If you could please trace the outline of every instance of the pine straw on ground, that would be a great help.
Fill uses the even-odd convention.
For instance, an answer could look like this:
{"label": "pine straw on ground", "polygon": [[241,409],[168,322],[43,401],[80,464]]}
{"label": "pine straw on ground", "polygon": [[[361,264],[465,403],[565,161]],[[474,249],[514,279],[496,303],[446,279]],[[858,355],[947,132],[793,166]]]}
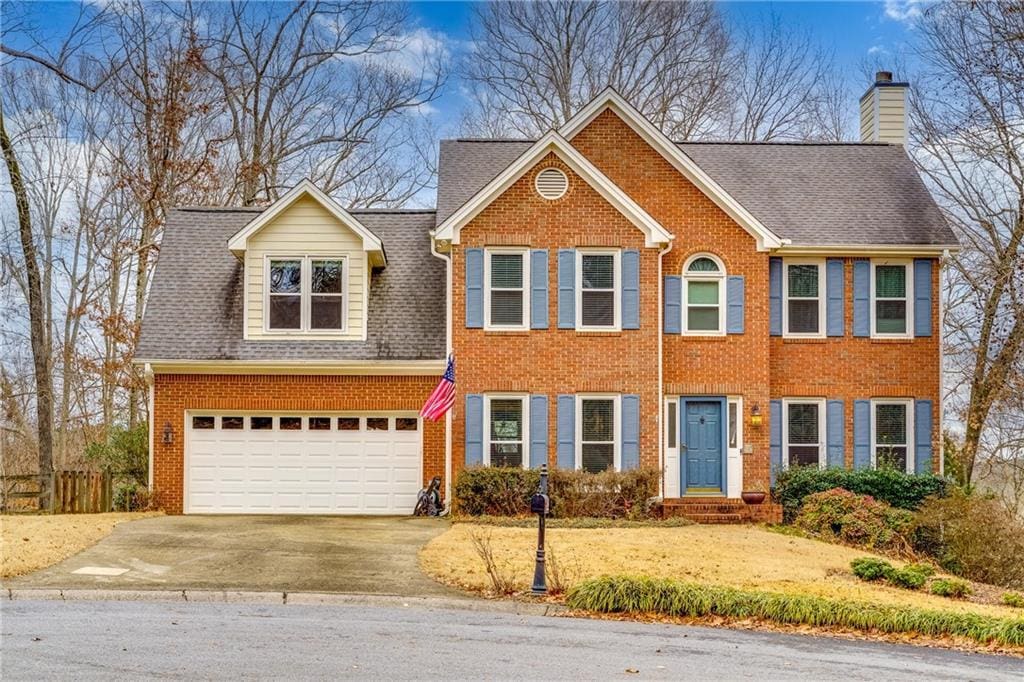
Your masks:
{"label": "pine straw on ground", "polygon": [[[1011,618],[1020,617],[1020,611],[1006,606],[968,602],[857,580],[850,571],[850,560],[870,553],[851,548],[772,532],[753,526],[716,526],[696,525],[670,528],[551,529],[548,533],[549,547],[571,575],[570,583],[605,575],[641,575],[674,578],[690,582],[915,607]],[[518,590],[528,590],[532,579],[536,542],[536,529],[483,526],[461,523],[431,541],[420,551],[420,564],[425,573],[444,583],[477,593],[489,590],[489,578],[469,539],[474,532],[490,536],[496,562],[501,569],[510,573]]]}
{"label": "pine straw on ground", "polygon": [[118,523],[159,515],[159,511],[122,513],[43,515],[10,515],[0,516],[0,578],[8,578],[33,572],[59,562],[94,544],[109,534]]}

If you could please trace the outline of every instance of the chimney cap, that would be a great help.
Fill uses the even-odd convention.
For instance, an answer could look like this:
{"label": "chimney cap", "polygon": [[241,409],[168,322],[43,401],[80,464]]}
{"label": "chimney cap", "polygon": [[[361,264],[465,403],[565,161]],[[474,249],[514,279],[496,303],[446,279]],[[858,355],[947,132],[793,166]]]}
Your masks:
{"label": "chimney cap", "polygon": [[890,71],[877,71],[875,75],[875,83],[891,83],[893,80],[893,73]]}

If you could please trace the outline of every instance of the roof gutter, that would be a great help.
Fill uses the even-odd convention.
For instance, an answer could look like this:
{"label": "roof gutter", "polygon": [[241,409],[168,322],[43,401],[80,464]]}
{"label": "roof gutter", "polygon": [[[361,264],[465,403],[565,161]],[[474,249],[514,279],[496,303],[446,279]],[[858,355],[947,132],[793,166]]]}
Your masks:
{"label": "roof gutter", "polygon": [[772,253],[784,255],[835,255],[852,257],[859,256],[925,256],[940,257],[961,251],[959,244],[931,245],[883,244],[841,244],[799,245],[787,244],[772,251]]}
{"label": "roof gutter", "polygon": [[220,374],[347,375],[365,376],[376,375],[403,376],[428,376],[442,374],[446,366],[446,359],[414,360],[295,360],[291,361],[241,360],[195,360],[170,358],[166,359],[133,359],[134,364],[148,366],[153,374]]}

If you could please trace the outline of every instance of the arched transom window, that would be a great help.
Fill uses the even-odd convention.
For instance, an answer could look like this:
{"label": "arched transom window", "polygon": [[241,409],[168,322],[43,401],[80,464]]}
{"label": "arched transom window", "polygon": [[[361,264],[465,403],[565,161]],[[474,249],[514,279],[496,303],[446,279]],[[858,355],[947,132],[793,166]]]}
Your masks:
{"label": "arched transom window", "polygon": [[725,308],[725,269],[720,259],[710,254],[697,254],[688,259],[684,266],[683,273],[684,284],[683,297],[684,312],[682,330],[684,334],[703,335],[724,334]]}

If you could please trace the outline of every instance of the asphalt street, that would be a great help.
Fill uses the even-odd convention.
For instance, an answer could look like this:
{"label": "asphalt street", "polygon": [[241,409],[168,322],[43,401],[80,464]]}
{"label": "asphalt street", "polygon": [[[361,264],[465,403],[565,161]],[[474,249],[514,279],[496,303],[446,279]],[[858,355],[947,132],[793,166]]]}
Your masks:
{"label": "asphalt street", "polygon": [[74,679],[315,679],[343,677],[365,679],[572,679],[827,680],[1024,680],[1024,659],[934,649],[804,636],[693,627],[407,607],[132,602],[40,601],[0,601],[0,677],[5,680]]}

